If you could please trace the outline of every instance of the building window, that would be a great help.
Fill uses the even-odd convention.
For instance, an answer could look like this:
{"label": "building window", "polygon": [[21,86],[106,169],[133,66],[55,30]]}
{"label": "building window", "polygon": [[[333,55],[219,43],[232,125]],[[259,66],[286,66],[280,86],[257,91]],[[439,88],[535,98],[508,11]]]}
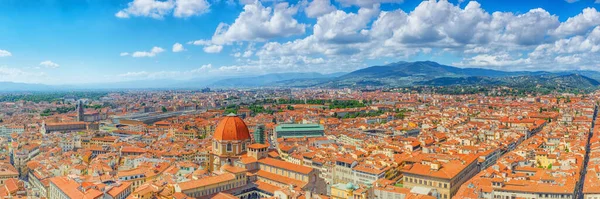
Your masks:
{"label": "building window", "polygon": [[226,148],[227,152],[231,152],[232,150],[232,144],[231,143],[227,143],[227,144]]}
{"label": "building window", "polygon": [[244,141],[242,144],[242,151],[245,151],[246,149],[246,144]]}

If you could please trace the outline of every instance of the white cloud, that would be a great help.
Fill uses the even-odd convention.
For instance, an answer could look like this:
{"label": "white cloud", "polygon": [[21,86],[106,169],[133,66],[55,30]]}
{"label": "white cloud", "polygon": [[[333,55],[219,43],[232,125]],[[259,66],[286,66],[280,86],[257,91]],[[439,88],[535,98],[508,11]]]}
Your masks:
{"label": "white cloud", "polygon": [[195,40],[197,41],[192,41],[188,42],[188,44],[199,45],[210,45],[213,43],[209,40]]}
{"label": "white cloud", "polygon": [[542,9],[532,9],[526,13],[517,15],[507,12],[496,12],[490,14],[483,10],[480,4],[474,1],[469,2],[464,9],[443,0],[441,1],[423,1],[405,18],[398,19],[396,23],[401,23],[393,31],[393,37],[387,41],[387,45],[407,45],[420,46],[425,45],[443,48],[448,47],[454,48],[463,46],[467,44],[483,44],[494,43],[500,45],[536,45],[541,43],[548,42],[548,34],[560,25],[557,16],[553,15]]}
{"label": "white cloud", "polygon": [[127,52],[122,52],[118,55],[123,56],[127,56],[130,54]]}
{"label": "white cloud", "polygon": [[207,46],[202,49],[207,53],[217,53],[221,52],[221,51],[223,48],[223,46],[219,45],[209,45],[211,46]]}
{"label": "white cloud", "polygon": [[550,57],[559,55],[563,55],[579,53],[595,53],[600,52],[600,26],[596,26],[587,36],[575,36],[570,38],[562,39],[558,40],[553,43],[549,44],[545,44],[537,46],[534,51],[529,54],[532,57],[539,58]]}
{"label": "white cloud", "polygon": [[389,3],[399,4],[404,2],[404,0],[335,0],[338,2],[343,6],[352,6],[354,5],[362,7],[370,7],[376,4]]}
{"label": "white cloud", "polygon": [[58,68],[59,66],[60,65],[49,60],[46,61],[44,61],[39,64],[39,65],[43,66],[47,68]]}
{"label": "white cloud", "polygon": [[242,57],[247,58],[252,56],[253,52],[249,50],[245,51],[242,55]]}
{"label": "white cloud", "polygon": [[195,40],[197,41],[192,41],[188,42],[188,44],[204,46],[203,48],[204,52],[209,53],[218,53],[222,51],[223,47],[222,45],[213,44],[213,42],[209,40]]}
{"label": "white cloud", "polygon": [[317,19],[317,24],[314,25],[314,36],[321,41],[335,43],[342,43],[346,44],[366,41],[368,37],[367,25],[373,17],[379,15],[379,6],[377,5],[372,8],[360,8],[357,14],[355,13],[349,13],[339,10],[322,16]]}
{"label": "white cloud", "polygon": [[536,8],[538,9],[533,9],[528,12],[524,14],[515,16],[511,15],[505,15],[507,22],[503,36],[506,40],[511,41],[517,44],[522,45],[534,45],[539,44],[544,42],[547,37],[548,33],[552,31],[560,25],[560,23],[557,16],[551,14],[540,8]]}
{"label": "white cloud", "polygon": [[8,57],[12,56],[12,53],[6,50],[4,50],[0,49],[0,57]]}
{"label": "white cloud", "polygon": [[186,50],[183,46],[183,45],[179,43],[175,43],[172,48],[172,51],[175,52],[181,52]]}
{"label": "white cloud", "polygon": [[512,56],[507,53],[504,52],[496,54],[480,54],[475,56],[471,58],[467,58],[462,62],[458,63],[454,63],[454,65],[459,66],[467,66],[488,67],[511,66],[527,64],[529,63],[529,59],[518,58],[516,59]]}
{"label": "white cloud", "polygon": [[202,65],[202,66],[196,69],[191,70],[190,73],[195,74],[200,74],[210,71],[212,68],[212,64],[205,64],[207,65]]}
{"label": "white cloud", "polygon": [[478,47],[470,48],[466,49],[464,52],[464,53],[471,54],[477,54],[488,53],[492,51],[490,48],[483,47],[481,46],[476,46]]}
{"label": "white cloud", "polygon": [[390,38],[393,34],[393,32],[401,27],[406,24],[407,15],[404,11],[400,10],[396,10],[389,12],[381,12],[378,17],[373,23],[372,28],[370,31],[370,35],[375,38],[384,39]]}
{"label": "white cloud", "polygon": [[[254,53],[255,49],[255,43],[252,42],[247,45],[245,50],[242,52],[235,52],[233,55],[233,56],[238,58],[240,57],[247,58],[251,57]],[[234,51],[243,51],[240,49],[234,49]]]}
{"label": "white cloud", "polygon": [[156,0],[135,0],[132,2],[128,3],[128,7],[116,13],[115,16],[121,18],[128,18],[131,16],[138,16],[149,17],[157,19],[162,19],[166,15],[171,12],[175,5],[174,4],[173,0],[162,1]]}
{"label": "white cloud", "polygon": [[[330,65],[339,65],[343,63],[362,64],[365,60],[386,58],[397,59],[409,58],[417,54],[445,53],[460,57],[465,57],[463,61],[456,63],[462,66],[472,66],[502,68],[508,66],[530,69],[554,66],[552,63],[538,64],[539,58],[533,56],[543,52],[530,53],[539,46],[548,46],[558,40],[563,51],[571,49],[572,52],[581,53],[586,50],[592,52],[597,50],[593,37],[583,37],[600,21],[591,19],[598,18],[596,10],[591,8],[585,9],[582,13],[562,23],[558,21],[559,17],[539,8],[524,13],[500,12],[489,13],[485,11],[478,2],[471,1],[463,8],[444,0],[436,1],[422,1],[414,10],[407,13],[400,9],[388,11],[379,11],[376,3],[371,7],[363,6],[355,13],[338,10],[317,17],[317,23],[313,25],[313,34],[299,39],[281,42],[267,42],[255,53],[257,60],[238,59],[239,65],[259,64],[264,67],[273,64],[290,67],[290,71],[299,66],[312,67],[298,64],[311,64],[311,62],[295,62],[297,56],[305,56],[313,59],[320,58],[333,61]],[[233,57],[242,57],[243,51],[234,51]],[[565,58],[558,58],[564,63],[570,63]]]}
{"label": "white cloud", "polygon": [[209,11],[210,5],[206,0],[176,0],[175,5],[174,16],[177,17],[183,18],[201,14],[205,13]]}
{"label": "white cloud", "polygon": [[183,18],[201,14],[205,13],[209,11],[210,5],[206,0],[168,0],[164,1],[158,0],[133,0],[132,2],[128,3],[126,8],[117,12],[115,16],[119,18],[130,18],[130,16],[143,17],[150,17],[156,19],[163,19],[163,17],[172,13],[174,17]]}
{"label": "white cloud", "polygon": [[454,5],[446,1],[422,1],[410,14],[405,14],[401,11],[395,11],[399,18],[395,21],[396,25],[392,27],[393,35],[387,42],[388,45],[414,45],[418,46],[427,45],[442,47],[455,46],[470,43],[478,43],[487,42],[490,36],[489,33],[490,30],[491,16],[481,8],[479,3],[472,1],[467,4],[464,9]]}
{"label": "white cloud", "polygon": [[212,42],[219,45],[232,43],[238,41],[265,41],[272,38],[285,37],[301,34],[305,32],[306,25],[298,22],[298,21],[292,17],[298,12],[298,8],[295,6],[291,6],[287,3],[279,3],[271,7],[264,7],[258,0],[255,3],[246,5],[233,24],[229,25],[224,23],[219,24],[212,38]]}
{"label": "white cloud", "polygon": [[560,56],[555,57],[555,61],[562,64],[575,64],[580,63],[582,59],[580,55],[574,54],[576,55]]}
{"label": "white cloud", "polygon": [[584,34],[596,26],[600,25],[600,13],[594,8],[585,8],[581,13],[573,17],[568,18],[565,22],[561,23],[559,27],[554,30],[553,34],[560,37],[568,36],[573,35],[579,35]]}
{"label": "white cloud", "polygon": [[159,47],[154,46],[150,51],[137,51],[132,54],[132,57],[153,57],[160,53],[164,52],[164,49]]}
{"label": "white cloud", "polygon": [[129,18],[129,14],[128,14],[124,11],[120,11],[118,12],[114,15],[118,18]]}
{"label": "white cloud", "polygon": [[[330,0],[304,0],[295,5],[276,1],[263,4],[259,1],[253,1],[246,5],[234,22],[221,23],[210,40],[199,40],[187,42],[187,44],[202,46],[206,53],[221,53],[224,45],[233,45],[230,54],[234,58],[234,63],[228,66],[209,68],[210,74],[225,74],[286,71],[314,71],[325,72],[346,71],[366,66],[367,60],[392,61],[410,59],[416,55],[430,56],[435,60],[438,55],[449,55],[464,59],[455,62],[456,66],[484,67],[509,70],[530,69],[558,69],[600,66],[600,32],[600,28],[593,29],[600,25],[600,15],[595,8],[584,9],[579,15],[573,16],[561,23],[559,17],[543,9],[539,8],[520,13],[497,11],[488,13],[477,1],[468,1],[460,6],[444,0],[433,0],[420,2],[412,11],[399,9],[380,11],[379,5],[385,3],[402,3],[395,0],[337,0],[335,5],[350,6],[358,6],[357,11],[337,10]],[[297,21],[298,11],[317,19],[315,24],[304,24]],[[291,40],[281,38],[303,35],[306,28],[312,28],[311,34]]]}
{"label": "white cloud", "polygon": [[330,0],[313,0],[313,1],[309,3],[308,7],[306,7],[304,11],[308,17],[312,17],[312,18],[321,16],[323,15],[334,11],[337,10],[335,6],[332,5]]}

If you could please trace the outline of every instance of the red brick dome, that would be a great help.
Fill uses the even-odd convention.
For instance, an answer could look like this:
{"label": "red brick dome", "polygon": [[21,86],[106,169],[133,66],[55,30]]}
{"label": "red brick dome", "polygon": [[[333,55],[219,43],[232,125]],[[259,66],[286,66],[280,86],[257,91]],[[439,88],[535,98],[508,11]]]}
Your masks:
{"label": "red brick dome", "polygon": [[232,114],[226,116],[221,120],[217,126],[213,136],[215,140],[222,141],[241,141],[246,140],[251,138],[249,131],[247,126],[242,119],[237,116]]}

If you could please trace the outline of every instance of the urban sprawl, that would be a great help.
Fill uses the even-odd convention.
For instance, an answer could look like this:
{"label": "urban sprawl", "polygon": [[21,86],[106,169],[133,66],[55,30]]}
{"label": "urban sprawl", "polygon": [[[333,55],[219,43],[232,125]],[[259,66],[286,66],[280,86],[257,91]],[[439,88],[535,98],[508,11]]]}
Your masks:
{"label": "urban sprawl", "polygon": [[261,198],[294,199],[417,199],[481,198],[490,199],[600,198],[600,129],[595,125],[600,92],[581,94],[556,93],[547,95],[525,94],[517,96],[482,94],[448,95],[401,90],[303,89],[205,90],[198,91],[126,91],[99,93],[84,96],[66,92],[62,97],[34,100],[36,93],[15,95],[0,103],[0,198],[94,199],[173,199],[196,198],[256,199]]}

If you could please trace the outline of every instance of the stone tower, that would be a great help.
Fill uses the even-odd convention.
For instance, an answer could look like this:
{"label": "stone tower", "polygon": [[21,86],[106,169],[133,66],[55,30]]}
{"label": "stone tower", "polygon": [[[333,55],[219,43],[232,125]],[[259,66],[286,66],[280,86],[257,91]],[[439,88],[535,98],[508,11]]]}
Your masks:
{"label": "stone tower", "polygon": [[84,121],[84,111],[83,102],[82,100],[78,100],[77,105],[77,121]]}

